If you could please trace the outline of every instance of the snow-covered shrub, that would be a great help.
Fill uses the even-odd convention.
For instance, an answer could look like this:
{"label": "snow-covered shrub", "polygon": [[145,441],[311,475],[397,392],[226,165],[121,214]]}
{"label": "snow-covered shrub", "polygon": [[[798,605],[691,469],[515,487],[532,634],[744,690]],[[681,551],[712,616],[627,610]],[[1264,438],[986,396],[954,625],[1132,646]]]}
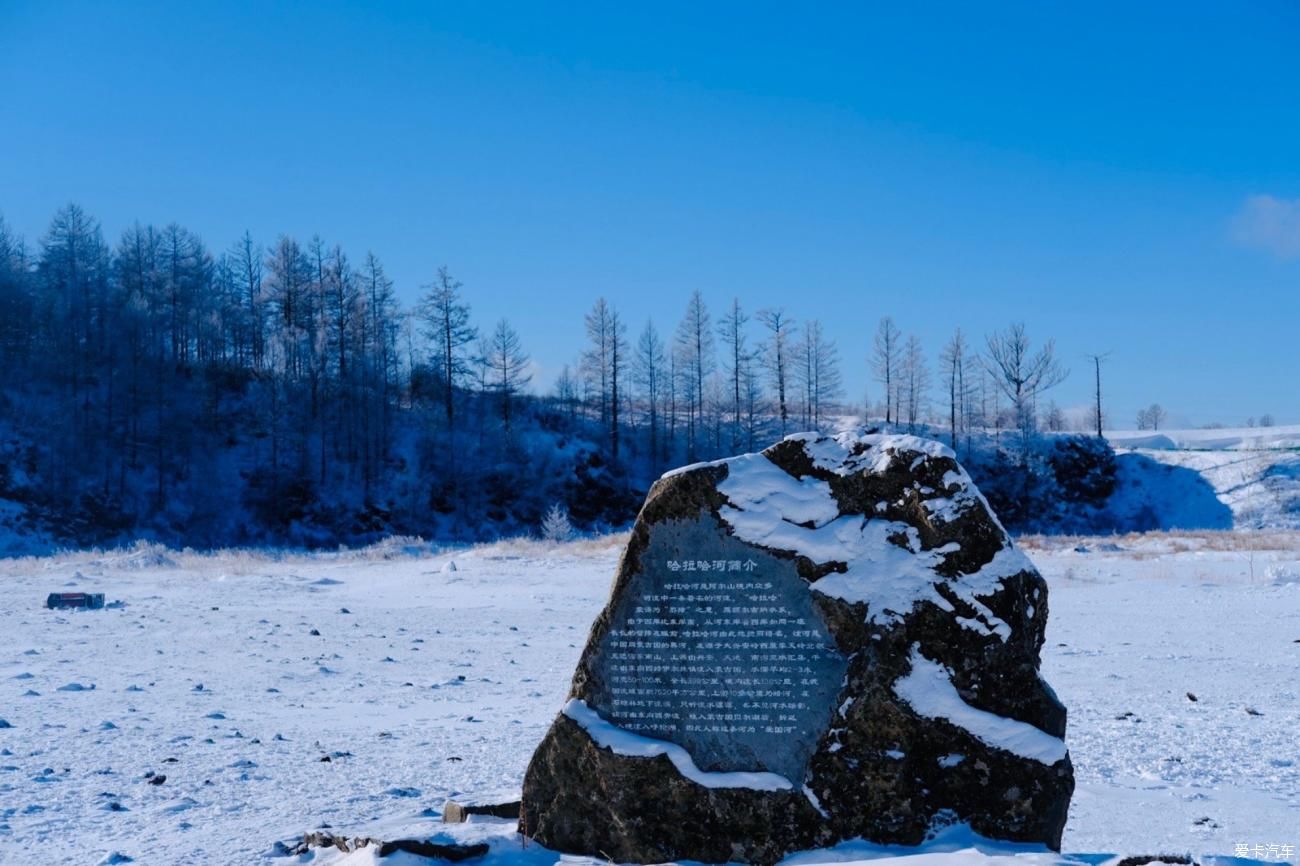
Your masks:
{"label": "snow-covered shrub", "polygon": [[1116,486],[1117,468],[1115,453],[1107,441],[1100,437],[1085,435],[1053,436],[1047,461],[1055,478],[1060,496],[1066,501],[1100,505],[1112,494]]}
{"label": "snow-covered shrub", "polygon": [[1278,586],[1285,586],[1289,585],[1300,586],[1300,564],[1294,563],[1281,563],[1270,567],[1265,571],[1269,582]]}
{"label": "snow-covered shrub", "polygon": [[1027,451],[1020,437],[976,437],[965,459],[968,470],[1004,525],[1013,532],[1064,533],[1084,533],[1124,531],[1128,524],[1116,525],[1116,515],[1110,513],[1109,504],[1117,485],[1118,467],[1115,454],[1108,442],[1093,436],[1076,435],[1035,435],[1029,439]]}
{"label": "snow-covered shrub", "polygon": [[586,531],[600,531],[604,529],[625,526],[636,514],[641,502],[645,487],[638,492],[623,466],[612,463],[601,453],[595,450],[575,455],[570,476],[566,480],[563,499],[570,504],[572,518]]}
{"label": "snow-covered shrub", "polygon": [[568,511],[558,502],[552,505],[546,513],[541,524],[541,535],[544,540],[555,542],[563,542],[572,539],[575,533],[569,519]]}
{"label": "snow-covered shrub", "polygon": [[1040,463],[1032,452],[1026,462],[1022,456],[994,443],[991,447],[973,453],[967,465],[968,470],[1001,522],[1012,531],[1025,531],[1030,529],[1031,518],[1039,512],[1034,504],[1043,498],[1039,495]]}

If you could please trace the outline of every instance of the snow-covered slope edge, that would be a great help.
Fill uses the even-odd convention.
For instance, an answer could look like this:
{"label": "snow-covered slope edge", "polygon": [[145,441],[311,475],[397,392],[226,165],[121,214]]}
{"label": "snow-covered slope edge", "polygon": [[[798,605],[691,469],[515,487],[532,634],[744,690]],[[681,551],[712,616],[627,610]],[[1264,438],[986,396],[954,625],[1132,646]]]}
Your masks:
{"label": "snow-covered slope edge", "polygon": [[[1121,471],[1115,507],[1128,514],[1144,507],[1159,518],[1154,528],[1300,529],[1300,426],[1289,427],[1152,431],[1108,431],[1105,436],[1118,453]],[[1195,487],[1195,475],[1202,480],[1223,508],[1217,511]]]}
{"label": "snow-covered slope edge", "polygon": [[1147,431],[1135,430],[1105,430],[1105,437],[1115,448],[1159,450],[1229,450],[1248,451],[1300,449],[1300,424],[1289,426],[1230,428],[1204,428],[1200,429]]}

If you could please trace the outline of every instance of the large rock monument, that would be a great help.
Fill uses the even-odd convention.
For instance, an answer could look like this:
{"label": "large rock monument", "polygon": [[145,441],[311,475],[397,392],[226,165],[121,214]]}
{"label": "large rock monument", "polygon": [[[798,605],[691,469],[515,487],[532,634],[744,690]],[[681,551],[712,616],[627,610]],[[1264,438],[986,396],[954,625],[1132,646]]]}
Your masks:
{"label": "large rock monument", "polygon": [[626,862],[654,863],[682,859],[770,864],[790,852],[859,837],[882,843],[917,844],[942,826],[963,822],[985,837],[1059,845],[1074,781],[1065,743],[1066,711],[1038,672],[1048,609],[1046,583],[1012,542],[951,451],[938,443],[907,436],[800,434],[759,453],[693,466],[665,475],[650,491],[623,555],[608,604],[595,623],[574,677],[570,698],[531,760],[524,783],[520,831],[550,848]]}

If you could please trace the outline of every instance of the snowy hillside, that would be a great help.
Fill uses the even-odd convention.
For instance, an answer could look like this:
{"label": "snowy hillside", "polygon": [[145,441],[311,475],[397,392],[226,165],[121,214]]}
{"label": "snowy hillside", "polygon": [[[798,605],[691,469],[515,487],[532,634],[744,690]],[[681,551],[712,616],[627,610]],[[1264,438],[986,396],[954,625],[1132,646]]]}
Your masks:
{"label": "snowy hillside", "polygon": [[1232,428],[1209,428],[1185,430],[1151,431],[1106,431],[1105,436],[1116,448],[1155,450],[1257,451],[1279,451],[1300,449],[1300,425],[1285,426]]}
{"label": "snowy hillside", "polygon": [[[1160,528],[1300,528],[1300,426],[1285,427],[1167,431],[1109,431],[1105,436],[1118,451],[1122,482],[1115,506],[1119,510],[1147,507],[1161,515]],[[1164,470],[1155,470],[1151,463],[1159,464]]]}
{"label": "snowy hillside", "polygon": [[[273,857],[276,843],[328,825],[338,833],[488,839],[495,850],[489,863],[553,864],[558,856],[532,845],[522,850],[508,822],[485,819],[452,827],[437,820],[446,798],[516,799],[529,754],[562,704],[589,625],[605,600],[622,538],[558,546],[514,542],[447,552],[398,541],[363,551],[305,556],[228,553],[204,556],[144,546],[121,552],[0,561],[6,603],[0,611],[0,732],[0,862],[98,863],[116,852],[149,864],[374,863],[374,851],[320,853],[304,859]],[[1240,846],[1300,844],[1300,764],[1294,742],[1300,699],[1293,675],[1300,657],[1300,537],[1287,533],[1229,536],[1210,533],[1025,542],[1052,589],[1044,672],[1071,711],[1067,740],[1079,779],[1064,840],[1066,859],[1024,847],[990,846],[956,829],[920,851],[850,845],[791,858],[798,865],[898,856],[915,865],[1103,863],[1112,854],[1176,852],[1229,856]],[[55,613],[41,608],[46,593],[73,588],[103,592],[124,606],[99,612]],[[382,864],[424,862],[398,854]]]}

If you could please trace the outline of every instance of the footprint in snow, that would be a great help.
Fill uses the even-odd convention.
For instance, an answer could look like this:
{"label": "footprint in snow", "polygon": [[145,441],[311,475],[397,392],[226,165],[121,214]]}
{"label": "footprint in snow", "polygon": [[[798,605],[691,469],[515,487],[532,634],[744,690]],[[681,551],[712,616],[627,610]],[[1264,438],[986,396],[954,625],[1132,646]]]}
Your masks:
{"label": "footprint in snow", "polygon": [[59,687],[57,691],[66,692],[78,692],[94,690],[95,686],[93,683],[88,685],[77,682],[71,682]]}

